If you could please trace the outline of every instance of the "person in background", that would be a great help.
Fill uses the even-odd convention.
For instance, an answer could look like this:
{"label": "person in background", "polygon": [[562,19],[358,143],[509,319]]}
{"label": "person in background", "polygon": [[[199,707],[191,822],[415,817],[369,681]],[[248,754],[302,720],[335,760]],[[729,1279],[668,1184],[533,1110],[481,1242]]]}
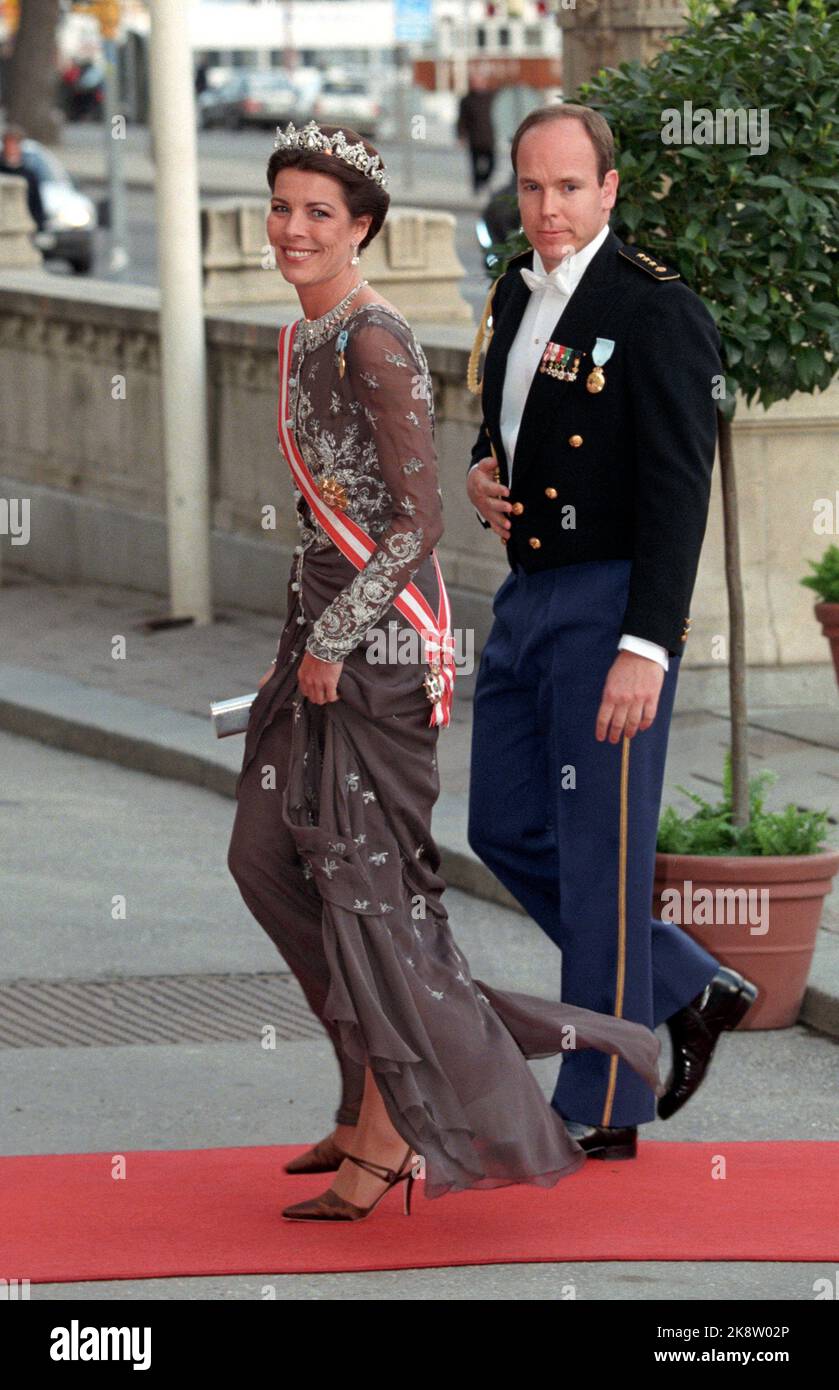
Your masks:
{"label": "person in background", "polygon": [[490,90],[482,79],[472,78],[468,92],[461,98],[456,128],[458,139],[468,147],[471,162],[473,190],[476,194],[491,178],[495,165],[495,136],[492,113],[494,91]]}
{"label": "person in background", "polygon": [[0,173],[22,176],[26,181],[28,209],[39,231],[43,229],[46,219],[37,176],[35,170],[25,165],[23,160],[22,141],[25,135],[23,128],[18,125],[10,125],[5,128],[0,149]]}

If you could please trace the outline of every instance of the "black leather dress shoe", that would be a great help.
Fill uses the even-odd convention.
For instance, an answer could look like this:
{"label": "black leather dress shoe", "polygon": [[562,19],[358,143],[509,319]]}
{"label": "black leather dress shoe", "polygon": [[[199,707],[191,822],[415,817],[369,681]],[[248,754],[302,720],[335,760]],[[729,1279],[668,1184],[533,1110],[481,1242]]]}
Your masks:
{"label": "black leather dress shoe", "polygon": [[666,1021],[673,1043],[673,1074],[667,1091],[658,1099],[657,1114],[662,1119],[667,1119],[677,1112],[695,1093],[706,1073],[720,1034],[735,1028],[757,998],[757,987],[737,972],[722,966],[705,989],[693,1000]]}
{"label": "black leather dress shoe", "polygon": [[637,1157],[637,1127],[615,1127],[599,1126],[566,1120],[565,1125],[569,1134],[586,1153],[589,1157],[608,1160],[628,1159]]}

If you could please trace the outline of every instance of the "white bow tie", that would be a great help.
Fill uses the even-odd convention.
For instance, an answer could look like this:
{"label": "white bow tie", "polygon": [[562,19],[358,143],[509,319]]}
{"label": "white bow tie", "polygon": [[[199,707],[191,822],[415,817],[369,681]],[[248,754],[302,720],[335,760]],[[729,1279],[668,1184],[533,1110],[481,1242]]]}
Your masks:
{"label": "white bow tie", "polygon": [[552,288],[569,296],[574,290],[574,279],[571,267],[572,256],[566,256],[560,264],[551,271],[545,274],[538,273],[524,267],[520,269],[521,276],[530,291],[538,289]]}

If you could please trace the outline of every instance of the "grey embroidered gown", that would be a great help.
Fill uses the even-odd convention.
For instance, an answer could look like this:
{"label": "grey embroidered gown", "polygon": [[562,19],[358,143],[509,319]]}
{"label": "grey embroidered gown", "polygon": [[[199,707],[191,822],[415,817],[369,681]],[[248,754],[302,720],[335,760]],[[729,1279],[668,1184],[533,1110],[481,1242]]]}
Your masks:
{"label": "grey embroidered gown", "polygon": [[[560,1054],[574,1046],[617,1052],[661,1095],[658,1038],[643,1026],[538,997],[502,991],[474,978],[449,929],[430,818],[439,791],[437,749],[445,756],[446,731],[430,725],[421,649],[400,652],[401,660],[371,661],[391,623],[396,636],[412,630],[392,601],[412,579],[437,612],[438,592],[431,552],[443,529],[430,375],[424,354],[403,316],[383,306],[365,303],[333,327],[318,321],[297,327],[290,406],[299,449],[320,488],[325,482],[377,545],[364,570],[356,570],[317,524],[296,488],[298,534],[275,670],[253,705],[237,789],[237,809],[227,862],[248,907],[291,967],[334,1046],[342,1081],[336,1122],[353,1124],[360,1108],[365,1065],[371,1065],[393,1125],[425,1160],[426,1196],[519,1183],[549,1186],[587,1161],[539,1087],[525,1059]],[[296,670],[304,652],[343,664],[336,701],[318,706],[299,696]],[[347,329],[344,376],[339,375],[336,341],[340,328]]]}

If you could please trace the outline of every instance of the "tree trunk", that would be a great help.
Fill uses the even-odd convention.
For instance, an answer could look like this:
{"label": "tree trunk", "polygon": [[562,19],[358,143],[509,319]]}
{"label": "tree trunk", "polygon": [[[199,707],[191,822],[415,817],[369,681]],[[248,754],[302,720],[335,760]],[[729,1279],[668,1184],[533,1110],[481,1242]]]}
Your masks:
{"label": "tree trunk", "polygon": [[27,137],[52,145],[58,143],[62,124],[56,93],[58,73],[56,35],[60,12],[60,0],[25,0],[20,12],[20,21],[8,70],[7,123],[22,125]]}
{"label": "tree trunk", "polygon": [[745,635],[745,611],[740,557],[738,504],[733,452],[731,421],[718,410],[718,429],[722,498],[723,504],[725,569],[729,614],[729,695],[730,699],[733,823],[737,826],[747,825],[749,818]]}

